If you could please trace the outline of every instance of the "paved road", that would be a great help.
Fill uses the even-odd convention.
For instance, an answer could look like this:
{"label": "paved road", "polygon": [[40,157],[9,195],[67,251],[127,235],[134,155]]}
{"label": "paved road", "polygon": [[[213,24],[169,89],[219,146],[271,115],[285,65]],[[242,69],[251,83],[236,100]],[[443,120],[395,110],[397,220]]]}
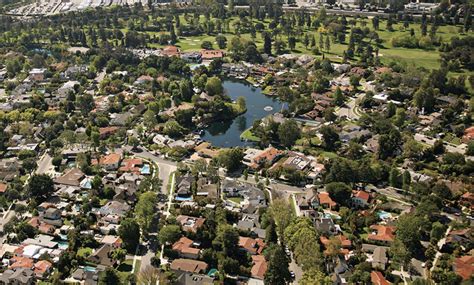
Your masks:
{"label": "paved road", "polygon": [[37,174],[43,174],[54,173],[54,167],[52,163],[53,158],[46,152],[43,156],[41,156],[38,162],[38,166],[35,172]]}
{"label": "paved road", "polygon": [[170,174],[177,170],[177,163],[163,158],[152,153],[144,149],[140,152],[133,152],[130,146],[126,146],[122,149],[134,153],[135,156],[143,158],[152,161],[158,165],[159,169],[159,177],[162,181],[162,193],[167,195],[167,188],[169,181]]}
{"label": "paved road", "polygon": [[363,94],[358,94],[355,98],[351,97],[349,101],[346,104],[346,106],[336,109],[336,114],[339,118],[344,116],[351,120],[357,120],[361,117],[361,112],[358,105],[360,101],[365,95]]}

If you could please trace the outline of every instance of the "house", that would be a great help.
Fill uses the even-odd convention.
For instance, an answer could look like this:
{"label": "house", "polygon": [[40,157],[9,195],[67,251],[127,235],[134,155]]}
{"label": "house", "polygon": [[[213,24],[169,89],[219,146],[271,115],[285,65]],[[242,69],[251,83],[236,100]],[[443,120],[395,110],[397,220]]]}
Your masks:
{"label": "house", "polygon": [[31,268],[17,268],[19,269],[12,270],[10,269],[6,270],[2,273],[0,273],[0,284],[25,285],[31,285],[35,283],[35,279],[34,272]]}
{"label": "house", "polygon": [[204,218],[199,217],[199,218],[183,215],[179,215],[176,219],[177,221],[181,226],[184,231],[192,232],[196,233],[199,228],[203,226],[206,219]]}
{"label": "house", "polygon": [[[350,249],[352,245],[351,241],[341,234],[341,235],[334,236],[334,237],[340,245],[341,246],[340,253],[340,254],[345,255],[349,254],[349,249]],[[322,244],[326,250],[323,252],[326,254],[328,254],[328,248],[331,242],[331,240],[324,236],[322,236],[321,235],[320,240]]]}
{"label": "house", "polygon": [[77,81],[69,81],[65,83],[56,91],[61,99],[66,99],[70,92],[74,92],[75,94],[75,87],[81,84]]}
{"label": "house", "polygon": [[121,158],[122,158],[121,154],[117,153],[111,153],[104,156],[101,156],[98,161],[96,160],[91,163],[94,164],[92,165],[97,164],[103,168],[108,171],[113,171],[118,169],[120,165]]}
{"label": "house", "polygon": [[462,256],[455,259],[454,262],[453,266],[454,270],[458,275],[462,277],[463,280],[468,280],[473,277],[474,271],[474,255],[469,255],[471,256]]}
{"label": "house", "polygon": [[263,255],[252,255],[252,260],[251,277],[254,278],[261,280],[264,280],[264,277],[268,267],[268,265]]}
{"label": "house", "polygon": [[172,245],[172,249],[178,253],[180,257],[191,259],[196,259],[199,257],[200,249],[193,247],[193,245],[195,245],[194,241],[188,238],[183,236],[176,242]]}
{"label": "house", "polygon": [[6,192],[8,187],[7,188],[7,184],[2,182],[0,182],[0,194],[2,194]]}
{"label": "house", "polygon": [[333,235],[338,233],[339,232],[338,225],[336,225],[330,217],[325,217],[321,216],[321,217],[315,219],[315,228],[320,232],[324,234],[326,234]]}
{"label": "house", "polygon": [[356,207],[363,208],[368,206],[369,204],[370,194],[362,190],[358,190],[360,191],[354,191],[351,200],[352,200],[352,204]]}
{"label": "house", "polygon": [[181,59],[189,63],[201,63],[202,61],[202,56],[200,52],[186,52],[181,54]]}
{"label": "house", "polygon": [[295,169],[301,171],[305,170],[310,164],[311,160],[301,153],[291,152],[288,158],[283,162],[282,166],[286,168]]}
{"label": "house", "polygon": [[474,139],[474,126],[468,127],[470,128],[465,129],[464,134],[462,138],[462,140],[464,143],[468,143],[470,141]]}
{"label": "house", "polygon": [[99,209],[99,213],[103,216],[112,215],[114,215],[122,217],[126,215],[130,209],[129,205],[125,203],[117,201],[109,201],[108,203]]}
{"label": "house", "polygon": [[110,267],[112,267],[116,265],[117,261],[112,257],[112,253],[115,249],[114,247],[110,245],[104,244],[103,246],[98,249],[94,251],[92,255],[88,258],[88,261],[105,266]]}
{"label": "house", "polygon": [[44,211],[44,212],[40,214],[40,220],[48,224],[58,226],[62,226],[61,210],[60,210],[56,208],[49,208]]}
{"label": "house", "polygon": [[119,169],[117,170],[121,173],[127,172],[140,174],[141,167],[143,166],[143,160],[139,158],[128,158],[123,160]]}
{"label": "house", "polygon": [[79,187],[81,182],[85,177],[85,174],[78,168],[73,168],[69,170],[65,173],[65,174],[54,179],[54,183],[57,184],[61,185],[74,186]]}
{"label": "house", "polygon": [[9,266],[9,269],[15,270],[16,269],[23,268],[32,269],[34,266],[34,260],[31,258],[23,256],[15,256],[9,260],[13,263]]}
{"label": "house", "polygon": [[219,59],[224,57],[225,54],[224,51],[220,50],[201,50],[201,56],[202,60],[211,61],[215,59]]}
{"label": "house", "polygon": [[371,281],[373,285],[388,285],[392,283],[388,282],[380,271],[372,271],[370,275],[371,277]]}
{"label": "house", "polygon": [[251,254],[252,255],[258,255],[262,254],[263,250],[265,247],[265,243],[260,239],[259,238],[255,239],[247,237],[239,237],[239,247],[243,250]]}
{"label": "house", "polygon": [[369,228],[376,231],[376,233],[372,233],[368,235],[368,240],[380,242],[385,243],[392,243],[395,237],[395,227],[391,226],[379,225],[373,225]]}
{"label": "house", "polygon": [[445,242],[445,246],[447,247],[451,247],[455,248],[457,246],[455,245],[460,245],[464,247],[469,247],[473,239],[473,235],[472,234],[473,230],[470,228],[464,228],[466,229],[452,230],[450,231],[447,236]]}
{"label": "house", "polygon": [[179,57],[180,55],[180,51],[178,47],[174,46],[165,46],[161,52],[161,54],[164,56],[171,57],[175,56]]}
{"label": "house", "polygon": [[317,194],[319,205],[320,205],[324,208],[327,208],[332,209],[337,206],[337,203],[331,199],[331,198],[328,192],[321,192]]}
{"label": "house", "polygon": [[191,196],[192,194],[192,189],[191,189],[194,182],[194,177],[189,174],[185,174],[187,175],[178,178],[176,190],[176,195],[179,197],[183,198],[187,198]]}
{"label": "house", "polygon": [[271,146],[254,156],[249,166],[251,170],[258,170],[261,166],[274,164],[273,163],[282,155],[283,152]]}
{"label": "house", "polygon": [[153,81],[154,79],[154,78],[148,75],[140,75],[142,76],[138,77],[134,83],[134,85],[145,85]]}
{"label": "house", "polygon": [[120,237],[112,235],[105,235],[100,241],[100,243],[105,245],[109,245],[115,248],[121,248],[121,247],[123,243],[122,239]]}
{"label": "house", "polygon": [[200,274],[201,273],[206,273],[207,267],[208,269],[208,265],[206,262],[189,259],[185,259],[179,258],[181,259],[176,259],[171,262],[170,269],[174,271],[183,272],[196,273]]}
{"label": "house", "polygon": [[214,278],[211,277],[206,275],[201,274],[197,274],[186,272],[181,273],[183,274],[178,275],[175,282],[172,283],[175,285],[213,285],[214,283]]}
{"label": "house", "polygon": [[53,264],[50,262],[46,260],[40,260],[34,264],[34,273],[37,279],[43,279],[47,277],[51,272],[53,268]]}
{"label": "house", "polygon": [[99,271],[89,271],[85,270],[82,268],[78,268],[72,273],[71,278],[81,283],[82,284],[88,284],[93,285],[98,284],[99,275]]}
{"label": "house", "polygon": [[377,268],[382,270],[386,270],[385,269],[388,263],[387,251],[386,248],[377,246],[373,251],[371,262],[373,268]]}
{"label": "house", "polygon": [[474,193],[469,192],[465,192],[460,198],[460,204],[462,204],[464,206],[470,208],[468,209],[473,209],[474,205]]}
{"label": "house", "polygon": [[105,127],[99,128],[99,133],[100,139],[105,139],[114,134],[119,130],[119,127],[115,126],[108,126],[110,127]]}
{"label": "house", "polygon": [[29,79],[33,81],[42,81],[45,79],[46,69],[44,68],[33,68],[29,73]]}

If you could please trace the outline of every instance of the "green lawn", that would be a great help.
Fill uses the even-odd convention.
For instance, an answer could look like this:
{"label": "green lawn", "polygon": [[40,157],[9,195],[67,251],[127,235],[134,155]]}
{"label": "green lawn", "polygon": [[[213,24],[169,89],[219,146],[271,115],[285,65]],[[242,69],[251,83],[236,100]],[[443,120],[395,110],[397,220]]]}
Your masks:
{"label": "green lawn", "polygon": [[250,128],[246,130],[240,135],[240,137],[241,139],[249,141],[258,142],[260,141],[260,138],[256,136],[252,133],[251,128]]}
{"label": "green lawn", "polygon": [[236,203],[239,204],[243,201],[243,198],[241,197],[231,197],[227,199],[234,202]]}
{"label": "green lawn", "polygon": [[88,247],[82,247],[77,251],[77,255],[82,257],[85,258],[86,258],[92,254],[92,249]]}

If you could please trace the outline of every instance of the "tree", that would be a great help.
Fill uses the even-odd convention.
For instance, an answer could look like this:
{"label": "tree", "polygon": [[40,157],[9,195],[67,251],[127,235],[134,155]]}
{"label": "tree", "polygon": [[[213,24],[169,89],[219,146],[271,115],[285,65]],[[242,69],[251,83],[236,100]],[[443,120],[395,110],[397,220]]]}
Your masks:
{"label": "tree", "polygon": [[420,229],[424,223],[421,218],[413,214],[405,214],[400,216],[397,222],[397,227],[396,225],[397,231],[396,238],[404,245],[410,254],[412,256],[422,247],[420,243],[421,237],[421,233]]}
{"label": "tree", "polygon": [[163,130],[163,132],[171,137],[179,137],[183,133],[184,129],[176,120],[168,120],[165,124]]}
{"label": "tree", "polygon": [[334,94],[334,103],[338,106],[342,106],[344,103],[344,97],[342,93],[342,91],[339,86],[338,86]]}
{"label": "tree", "polygon": [[118,232],[118,234],[122,240],[124,248],[128,250],[127,251],[131,253],[135,252],[135,250],[139,243],[140,237],[140,229],[139,225],[134,218],[126,218],[121,221],[120,226]]}
{"label": "tree", "polygon": [[227,38],[225,36],[221,35],[217,35],[215,39],[219,48],[221,49],[225,49],[227,45]]}
{"label": "tree", "polygon": [[226,149],[220,152],[218,158],[220,165],[224,167],[230,172],[234,171],[240,168],[242,160],[244,156],[242,149],[238,148],[232,148],[230,149]]}
{"label": "tree", "polygon": [[239,106],[239,110],[242,111],[246,110],[246,102],[245,97],[241,96],[240,95],[237,99],[237,105]]}
{"label": "tree", "polygon": [[137,203],[135,207],[135,214],[136,218],[144,233],[148,233],[151,229],[153,220],[156,214],[156,208],[157,200],[156,193],[152,192],[147,192],[140,195]]}
{"label": "tree", "polygon": [[330,35],[326,36],[325,47],[327,52],[329,52],[331,47],[330,42],[329,36]]}
{"label": "tree", "polygon": [[304,285],[329,285],[334,284],[329,276],[325,276],[325,274],[319,270],[315,269],[311,269],[306,271],[305,271],[302,278],[299,282],[299,284]]}
{"label": "tree", "polygon": [[332,150],[336,149],[338,144],[339,138],[339,136],[334,127],[324,125],[326,126],[321,127],[320,131],[322,135],[323,141],[323,147],[327,150]]}
{"label": "tree", "polygon": [[348,205],[349,202],[351,197],[351,186],[350,188],[347,184],[340,182],[332,182],[326,185],[326,190],[329,194],[332,199],[339,204],[344,205]]}
{"label": "tree", "polygon": [[295,143],[301,136],[301,132],[299,127],[296,121],[291,119],[289,119],[282,122],[278,128],[278,136],[281,144],[288,148],[292,147]]}
{"label": "tree", "polygon": [[118,274],[117,270],[111,267],[108,267],[104,270],[106,271],[101,272],[100,275],[98,284],[101,285],[114,285],[119,284],[121,283],[120,278]]}
{"label": "tree", "polygon": [[54,190],[54,183],[51,177],[47,175],[43,174],[39,175],[35,175],[31,176],[31,177],[28,184],[28,191],[31,197],[36,199],[37,198],[41,198],[47,196],[53,192]]}
{"label": "tree", "polygon": [[213,242],[213,244],[217,245],[226,256],[233,257],[237,255],[239,250],[239,234],[237,230],[233,227],[227,224],[219,224],[218,226],[216,238]]}
{"label": "tree", "polygon": [[291,276],[288,267],[288,259],[286,255],[284,250],[278,245],[272,245],[265,253],[266,260],[268,260],[268,268],[265,275],[264,280],[265,284],[275,285],[284,284],[291,281]]}
{"label": "tree", "polygon": [[268,212],[273,218],[275,222],[278,235],[283,238],[283,235],[284,231],[291,222],[294,217],[294,214],[289,205],[287,201],[283,199],[274,199],[270,207]]}
{"label": "tree", "polygon": [[181,230],[179,226],[177,225],[167,225],[163,227],[162,227],[159,232],[158,237],[160,244],[164,245],[168,244],[172,244],[179,240],[181,236]]}
{"label": "tree", "polygon": [[147,110],[143,115],[143,121],[146,127],[151,130],[155,127],[158,122],[156,116],[155,112],[151,110]]}
{"label": "tree", "polygon": [[213,76],[215,77],[208,78],[207,83],[206,81],[205,89],[208,95],[213,96],[218,95],[222,95],[224,90],[222,84],[221,80],[217,77]]}
{"label": "tree", "polygon": [[389,182],[390,186],[397,188],[400,188],[401,186],[401,176],[399,171],[395,165],[393,166],[392,167],[389,176]]}
{"label": "tree", "polygon": [[272,54],[271,50],[272,44],[272,40],[270,34],[267,32],[265,32],[264,35],[264,53],[268,54],[266,55],[270,55]]}

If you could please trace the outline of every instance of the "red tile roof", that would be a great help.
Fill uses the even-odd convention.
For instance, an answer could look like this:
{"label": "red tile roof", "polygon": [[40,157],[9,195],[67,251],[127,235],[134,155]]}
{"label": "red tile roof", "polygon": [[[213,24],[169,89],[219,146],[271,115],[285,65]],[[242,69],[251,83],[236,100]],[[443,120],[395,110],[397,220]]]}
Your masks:
{"label": "red tile roof", "polygon": [[113,153],[100,157],[99,161],[99,165],[114,165],[119,163],[121,159],[121,155],[117,153]]}
{"label": "red tile roof", "polygon": [[322,205],[326,205],[331,208],[337,206],[337,203],[330,198],[329,193],[325,192],[320,192],[322,193],[318,193],[318,199],[320,204]]}
{"label": "red tile roof", "polygon": [[395,227],[390,226],[378,225],[372,225],[370,228],[377,231],[377,233],[375,234],[369,234],[368,237],[369,240],[384,241],[391,242],[394,240],[395,236]]}
{"label": "red tile roof", "polygon": [[198,255],[200,251],[199,249],[195,248],[192,247],[193,241],[190,239],[186,237],[181,237],[180,240],[179,240],[172,245],[172,249],[180,253],[182,253],[186,254],[186,253]]}
{"label": "red tile roof", "polygon": [[102,138],[110,135],[115,133],[119,128],[114,126],[110,126],[112,127],[105,127],[99,128],[99,133]]}
{"label": "red tile roof", "polygon": [[17,256],[11,259],[15,262],[12,264],[11,264],[9,268],[12,269],[23,268],[27,268],[32,269],[34,265],[34,260],[26,257],[18,256]]}
{"label": "red tile roof", "polygon": [[6,192],[7,188],[7,184],[3,183],[0,183],[0,193],[2,193]]}
{"label": "red tile roof", "polygon": [[198,273],[205,273],[203,272],[207,270],[208,264],[202,261],[200,261],[189,259],[176,259],[171,263],[170,268],[173,270],[178,270],[187,272]]}
{"label": "red tile roof", "polygon": [[251,277],[258,279],[263,280],[268,266],[264,256],[262,255],[253,255],[252,258],[253,265],[251,269]]}
{"label": "red tile roof", "polygon": [[371,274],[371,281],[373,285],[387,285],[391,284],[391,283],[387,281],[381,272],[377,271],[372,271]]}
{"label": "red tile roof", "polygon": [[370,199],[370,194],[364,191],[357,191],[354,193],[354,197],[367,201]]}
{"label": "red tile roof", "polygon": [[244,249],[248,252],[252,254],[260,254],[262,253],[264,248],[265,248],[265,243],[260,239],[255,239],[247,237],[239,237],[239,246]]}
{"label": "red tile roof", "polygon": [[463,279],[463,280],[467,280],[473,276],[474,272],[474,256],[462,256],[460,257],[455,259],[454,263],[454,267],[456,274],[460,275]]}
{"label": "red tile roof", "polygon": [[46,260],[42,260],[37,262],[34,264],[34,271],[36,275],[42,276],[52,268],[52,263]]}
{"label": "red tile roof", "polygon": [[[344,248],[348,248],[352,246],[352,244],[350,240],[346,237],[343,235],[338,235],[334,237],[339,240],[341,242],[341,246]],[[323,236],[321,236],[320,239],[321,243],[326,247],[329,245],[330,239],[327,238]]]}
{"label": "red tile roof", "polygon": [[178,56],[180,55],[180,51],[178,47],[174,46],[167,46],[163,48],[162,53],[164,55],[170,57],[174,56]]}
{"label": "red tile roof", "polygon": [[213,59],[220,58],[224,57],[224,51],[220,50],[201,50],[201,55],[203,60],[209,60]]}
{"label": "red tile roof", "polygon": [[119,169],[120,172],[131,172],[138,173],[140,172],[140,168],[143,164],[143,160],[139,158],[128,158],[130,159],[125,159],[123,160],[120,168]]}

